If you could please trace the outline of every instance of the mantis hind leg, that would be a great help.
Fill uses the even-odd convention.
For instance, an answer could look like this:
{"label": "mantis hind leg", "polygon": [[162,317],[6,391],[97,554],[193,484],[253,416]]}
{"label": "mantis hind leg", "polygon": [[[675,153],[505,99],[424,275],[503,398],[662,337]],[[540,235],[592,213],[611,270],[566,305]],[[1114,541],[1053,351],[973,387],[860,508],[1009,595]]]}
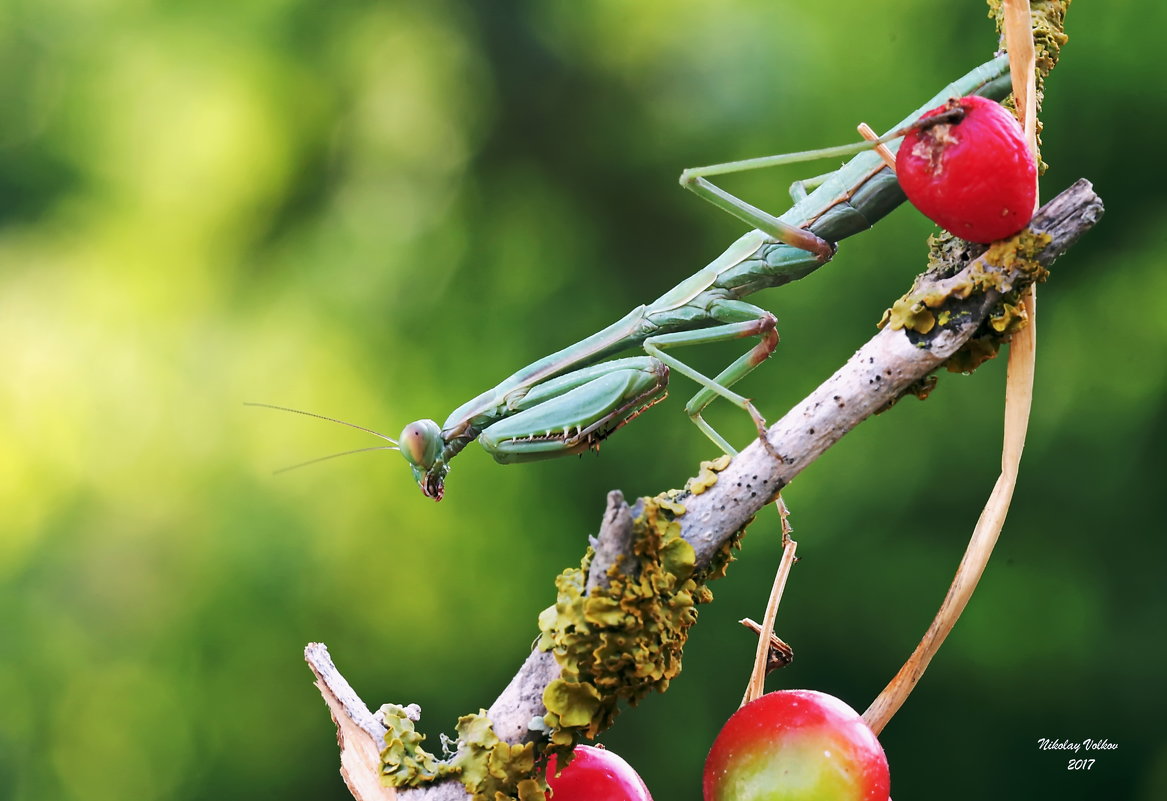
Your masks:
{"label": "mantis hind leg", "polygon": [[669,369],[663,362],[651,357],[633,357],[605,362],[565,374],[537,385],[507,402],[513,413],[485,428],[479,435],[480,445],[500,463],[514,463],[551,458],[598,448],[601,441],[652,405],[663,399],[667,393]]}
{"label": "mantis hind leg", "polygon": [[[835,254],[835,245],[821,238],[806,228],[790,224],[754,206],[722,189],[710,181],[709,177],[827,158],[833,158],[856,154],[864,150],[880,147],[883,143],[903,135],[904,130],[898,130],[884,136],[849,145],[748,159],[686,169],[680,176],[680,184],[708,202],[780,241],[815,254],[821,263],[829,261]],[[789,193],[796,202],[806,197],[809,190],[820,185],[834,173],[828,173],[793,183]]]}

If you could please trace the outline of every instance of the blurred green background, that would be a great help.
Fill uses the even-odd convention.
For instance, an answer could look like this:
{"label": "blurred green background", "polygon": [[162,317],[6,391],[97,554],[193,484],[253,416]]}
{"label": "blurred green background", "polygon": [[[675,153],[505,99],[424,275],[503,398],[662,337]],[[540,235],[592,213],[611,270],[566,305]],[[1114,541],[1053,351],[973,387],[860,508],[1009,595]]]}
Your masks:
{"label": "blurred green background", "polygon": [[[333,729],[300,655],[304,643],[320,639],[368,702],[420,702],[431,739],[495,696],[526,654],[557,570],[577,561],[611,487],[633,496],[681,485],[712,448],[680,411],[688,386],[586,458],[500,468],[474,445],[457,459],[443,504],[422,498],[397,454],[360,455],[273,477],[271,470],[325,453],[377,443],[355,431],[241,404],[261,400],[332,414],[395,435],[408,420],[445,414],[526,362],[594,331],[706,263],[742,226],[676,187],[682,167],[850,141],[859,120],[886,127],[995,49],[983,3],[776,3],[759,0],[411,2],[8,0],[0,8],[0,798],[17,801],[228,798],[343,799]],[[896,798],[1167,799],[1162,493],[1167,327],[1162,142],[1167,110],[1159,51],[1167,4],[1078,1],[1044,109],[1048,198],[1082,175],[1095,182],[1109,213],[1043,285],[1036,404],[1018,494],[997,554],[971,606],[910,701],[884,732]],[[901,664],[932,617],[998,469],[1004,359],[969,377],[945,375],[926,404],[908,400],[849,435],[787,491],[801,552],[777,625],[798,656],[769,686],[821,688],[863,709]],[[735,619],[761,615],[778,552],[773,520],[764,518],[693,632],[684,673],[669,691],[624,714],[604,741],[638,767],[657,799],[697,799],[703,754],[745,687],[753,646]],[[783,346],[744,388],[774,420],[867,339],[882,311],[922,266],[930,223],[903,207],[810,279],[757,299],[779,316]],[[728,186],[766,208],[782,210],[797,169],[737,177]],[[1037,749],[1039,737],[1114,741],[1089,773],[1066,771],[1067,755]],[[714,424],[742,443],[751,429],[737,410],[715,409]],[[689,354],[711,370],[741,351],[732,345]]]}

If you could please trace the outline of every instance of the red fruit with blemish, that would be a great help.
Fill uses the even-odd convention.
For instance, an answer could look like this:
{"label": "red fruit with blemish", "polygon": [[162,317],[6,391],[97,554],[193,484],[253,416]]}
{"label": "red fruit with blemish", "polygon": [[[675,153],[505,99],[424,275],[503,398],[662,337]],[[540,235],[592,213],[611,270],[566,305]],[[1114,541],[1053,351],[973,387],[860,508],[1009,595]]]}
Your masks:
{"label": "red fruit with blemish", "polygon": [[953,100],[922,115],[926,119],[958,107],[964,112],[962,119],[923,126],[906,134],[897,153],[896,166],[898,179],[907,197],[923,214],[954,235],[973,242],[988,243],[1013,235],[1026,226],[1032,218],[1036,196],[1036,160],[1026,143],[1023,131],[1013,115],[996,102],[976,95]]}
{"label": "red fruit with blemish", "polygon": [[636,771],[620,756],[604,748],[579,745],[574,749],[572,761],[556,777],[557,759],[553,753],[549,760],[546,774],[550,790],[546,797],[558,801],[652,801],[648,789]]}
{"label": "red fruit with blemish", "polygon": [[860,715],[842,701],[825,693],[807,690],[788,690],[769,693],[747,704],[730,717],[715,740],[707,758],[703,776],[703,801],[888,801],[890,780],[886,757],[876,737]]}

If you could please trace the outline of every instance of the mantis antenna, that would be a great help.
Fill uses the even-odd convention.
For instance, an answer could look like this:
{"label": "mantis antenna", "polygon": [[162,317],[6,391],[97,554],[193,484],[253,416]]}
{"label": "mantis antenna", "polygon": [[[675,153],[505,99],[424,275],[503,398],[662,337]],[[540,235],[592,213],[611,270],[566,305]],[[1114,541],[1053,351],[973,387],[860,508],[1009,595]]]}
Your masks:
{"label": "mantis antenna", "polygon": [[282,473],[295,469],[338,457],[357,453],[381,450],[400,450],[397,441],[372,429],[335,418],[307,411],[272,404],[251,402],[244,402],[245,406],[259,407],[272,409],[299,414],[343,425],[369,433],[392,444],[385,446],[375,446],[355,449],[331,454],[275,470],[274,474]]}
{"label": "mantis antenna", "polygon": [[283,473],[337,457],[370,451],[389,450],[400,450],[395,446],[373,446],[335,453],[274,470],[273,475]]}

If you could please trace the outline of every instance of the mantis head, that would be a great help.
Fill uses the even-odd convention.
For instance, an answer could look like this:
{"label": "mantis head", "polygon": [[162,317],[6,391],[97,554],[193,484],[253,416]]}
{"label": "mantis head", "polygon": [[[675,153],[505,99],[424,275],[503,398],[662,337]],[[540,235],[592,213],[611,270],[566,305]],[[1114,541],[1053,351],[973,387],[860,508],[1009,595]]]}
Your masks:
{"label": "mantis head", "polygon": [[449,469],[443,456],[445,445],[440,426],[434,420],[424,419],[408,424],[399,437],[399,449],[412,470],[414,477],[422,491],[426,496],[438,501],[442,499],[444,491],[444,481]]}

